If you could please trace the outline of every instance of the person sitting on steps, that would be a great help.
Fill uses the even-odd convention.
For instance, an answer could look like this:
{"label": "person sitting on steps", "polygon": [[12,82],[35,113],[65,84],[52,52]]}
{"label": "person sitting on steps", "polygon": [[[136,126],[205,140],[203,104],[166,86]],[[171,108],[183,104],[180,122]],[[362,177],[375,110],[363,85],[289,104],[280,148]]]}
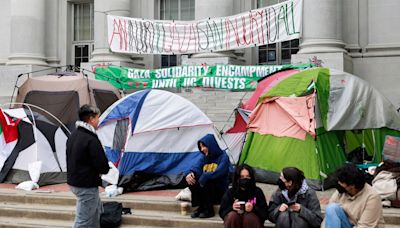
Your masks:
{"label": "person sitting on steps", "polygon": [[385,223],[383,217],[383,210],[380,196],[377,193],[366,181],[363,171],[353,164],[347,164],[335,170],[335,176],[337,180],[337,190],[333,193],[325,210],[325,218],[322,225],[323,228],[332,228],[341,227],[346,228],[357,227],[363,227],[378,228],[385,227]]}
{"label": "person sitting on steps", "polygon": [[230,162],[226,153],[219,146],[213,134],[208,134],[202,138],[198,142],[199,151],[203,154],[202,158],[198,163],[193,165],[189,173],[186,177],[186,181],[192,194],[192,207],[198,207],[191,215],[192,218],[207,218],[215,216],[213,205],[220,203],[222,196],[228,187],[228,177]]}
{"label": "person sitting on steps", "polygon": [[299,228],[309,228],[313,227],[315,228],[320,227],[322,221],[322,217],[320,205],[316,192],[307,185],[303,171],[302,171],[295,167],[288,167],[283,168],[278,182],[279,187],[270,200],[269,213],[269,220],[277,225],[275,227],[286,228],[294,227]]}
{"label": "person sitting on steps", "polygon": [[268,207],[264,193],[260,188],[256,186],[256,183],[253,169],[249,165],[243,164],[236,168],[231,188],[227,190],[222,199],[219,214],[224,221],[224,226],[227,228],[262,228],[267,217],[267,211]]}

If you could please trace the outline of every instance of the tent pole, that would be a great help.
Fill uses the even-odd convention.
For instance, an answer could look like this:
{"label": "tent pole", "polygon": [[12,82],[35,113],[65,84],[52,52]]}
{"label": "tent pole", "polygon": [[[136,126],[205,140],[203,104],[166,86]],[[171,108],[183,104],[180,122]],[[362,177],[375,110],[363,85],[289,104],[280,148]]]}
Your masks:
{"label": "tent pole", "polygon": [[49,70],[54,69],[56,69],[56,73],[58,68],[66,67],[64,66],[59,66],[57,67],[52,67],[39,70],[28,72],[22,73],[17,76],[17,79],[14,86],[12,95],[10,99],[10,107],[8,108],[11,108],[11,104],[13,103],[13,100],[16,88],[20,88],[16,85],[18,85],[18,81],[20,77],[24,75],[28,75],[28,78],[30,74],[40,72]]}
{"label": "tent pole", "polygon": [[79,68],[83,71],[86,71],[92,73],[96,75],[96,74],[108,79],[107,81],[111,81],[110,80],[117,82],[120,85],[121,89],[122,92],[120,92],[123,98],[126,95],[125,88],[124,88],[122,83],[119,79],[115,79],[103,74],[96,73],[95,71],[91,71],[84,68]]}

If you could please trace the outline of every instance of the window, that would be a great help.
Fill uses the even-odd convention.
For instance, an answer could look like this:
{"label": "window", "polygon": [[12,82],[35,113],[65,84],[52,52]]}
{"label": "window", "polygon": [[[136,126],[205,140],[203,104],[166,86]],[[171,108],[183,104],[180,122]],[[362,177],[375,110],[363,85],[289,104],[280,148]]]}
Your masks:
{"label": "window", "polygon": [[[290,64],[291,60],[291,55],[296,54],[299,50],[299,39],[293,39],[293,40],[261,46],[258,49],[258,64],[268,65],[285,64]],[[286,0],[257,0],[257,7],[259,8],[264,7],[282,2]]]}
{"label": "window", "polygon": [[[160,0],[160,20],[194,20],[195,6],[195,0]],[[180,55],[161,55],[161,67],[170,67],[179,65]]]}
{"label": "window", "polygon": [[93,3],[81,3],[77,4],[73,4],[72,10],[73,14],[73,39],[72,44],[73,50],[73,65],[80,67],[81,62],[89,62],[94,46],[94,8]]}
{"label": "window", "polygon": [[194,14],[195,0],[161,0],[160,7],[160,19],[163,20],[194,20]]}

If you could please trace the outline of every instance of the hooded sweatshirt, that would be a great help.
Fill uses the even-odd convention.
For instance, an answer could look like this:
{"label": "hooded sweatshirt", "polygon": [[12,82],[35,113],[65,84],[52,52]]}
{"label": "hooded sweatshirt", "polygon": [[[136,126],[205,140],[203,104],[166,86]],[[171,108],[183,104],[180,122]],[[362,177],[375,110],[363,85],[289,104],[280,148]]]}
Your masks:
{"label": "hooded sweatshirt", "polygon": [[221,179],[220,183],[222,188],[227,189],[228,185],[228,177],[230,162],[228,157],[226,153],[219,146],[213,134],[208,134],[201,138],[198,142],[199,152],[200,150],[200,142],[208,148],[208,154],[206,157],[205,155],[192,167],[191,172],[193,172],[198,180],[200,186],[204,186],[209,180]]}

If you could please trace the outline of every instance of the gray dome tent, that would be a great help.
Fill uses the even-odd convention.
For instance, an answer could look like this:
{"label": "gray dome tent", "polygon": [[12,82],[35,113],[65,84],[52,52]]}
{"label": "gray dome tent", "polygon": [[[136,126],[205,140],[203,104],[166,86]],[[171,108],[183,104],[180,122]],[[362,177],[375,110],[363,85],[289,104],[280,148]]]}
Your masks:
{"label": "gray dome tent", "polygon": [[[70,129],[74,127],[74,123],[78,118],[78,110],[81,105],[86,104],[90,104],[98,107],[102,112],[121,97],[119,91],[107,82],[88,78],[79,73],[70,72],[67,74],[57,75],[50,75],[34,77],[30,77],[19,87],[16,99],[16,103],[26,103],[38,106],[49,112],[59,119]],[[34,110],[46,116],[47,114],[38,110]]]}

